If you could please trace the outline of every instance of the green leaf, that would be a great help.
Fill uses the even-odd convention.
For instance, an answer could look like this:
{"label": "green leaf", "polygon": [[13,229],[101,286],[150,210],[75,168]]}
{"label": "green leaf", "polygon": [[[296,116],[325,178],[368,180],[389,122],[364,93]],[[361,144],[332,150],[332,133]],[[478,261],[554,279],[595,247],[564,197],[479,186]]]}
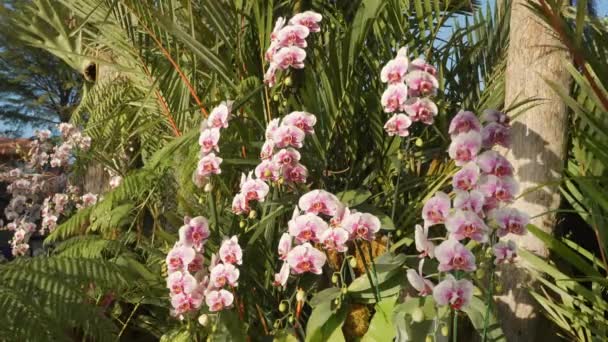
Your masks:
{"label": "green leaf", "polygon": [[367,332],[360,341],[364,342],[387,341],[392,341],[395,336],[395,329],[392,323],[392,314],[395,304],[396,297],[391,297],[383,299],[383,300],[375,306],[375,313],[371,321]]}
{"label": "green leaf", "polygon": [[330,302],[332,301],[340,295],[341,291],[341,289],[336,287],[330,287],[332,288],[325,289],[315,294],[308,302],[309,305],[314,308],[315,307],[324,302]]}
{"label": "green leaf", "polygon": [[347,305],[342,305],[336,313],[332,309],[332,302],[322,302],[314,308],[308,321],[306,329],[306,342],[345,341],[341,328],[346,317],[347,309]]}
{"label": "green leaf", "polygon": [[349,207],[354,207],[364,202],[373,195],[369,190],[365,189],[355,189],[353,190],[349,190],[338,193],[336,195],[340,200],[343,203]]}
{"label": "green leaf", "polygon": [[484,328],[486,323],[486,312],[487,314],[487,322],[486,335],[487,341],[506,341],[506,338],[498,321],[492,311],[493,310],[487,310],[487,305],[480,299],[474,296],[467,307],[462,309],[468,316],[471,322],[479,334],[483,337]]}

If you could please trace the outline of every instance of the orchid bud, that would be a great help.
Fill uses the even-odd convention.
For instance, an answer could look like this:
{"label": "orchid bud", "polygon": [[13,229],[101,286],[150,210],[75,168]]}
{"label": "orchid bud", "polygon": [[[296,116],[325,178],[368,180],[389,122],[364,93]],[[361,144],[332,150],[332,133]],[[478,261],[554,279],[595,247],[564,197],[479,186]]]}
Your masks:
{"label": "orchid bud", "polygon": [[288,319],[288,322],[291,324],[295,323],[293,322],[295,321],[293,316],[291,314]]}
{"label": "orchid bud", "polygon": [[274,101],[277,102],[278,102],[280,98],[279,99],[279,95],[274,95],[273,98]]}
{"label": "orchid bud", "polygon": [[246,227],[246,221],[242,220],[239,222],[239,226],[241,229]]}
{"label": "orchid bud", "polygon": [[212,191],[213,189],[213,187],[211,183],[207,183],[204,187],[204,191],[208,193]]}
{"label": "orchid bud", "polygon": [[251,210],[249,214],[249,218],[252,219],[256,219],[257,217],[257,212],[255,210]]}
{"label": "orchid bud", "polygon": [[282,103],[283,107],[287,107],[288,103],[287,101],[283,101]]}
{"label": "orchid bud", "polygon": [[280,303],[278,308],[280,312],[285,312],[287,308],[286,304],[283,302]]}
{"label": "orchid bud", "polygon": [[443,325],[441,328],[441,334],[444,336],[448,336],[449,333],[449,329],[447,325]]}
{"label": "orchid bud", "polygon": [[289,76],[285,78],[284,83],[285,85],[289,87],[290,86],[293,84],[293,81],[291,77]]}
{"label": "orchid bud", "polygon": [[476,279],[483,279],[485,275],[485,271],[481,268],[480,268],[475,272],[475,276],[478,278]]}
{"label": "orchid bud", "polygon": [[422,147],[423,145],[423,141],[419,136],[417,139],[416,137],[415,144],[418,147]]}
{"label": "orchid bud", "polygon": [[341,291],[342,295],[346,295],[348,292],[348,288],[345,286],[341,288]]}
{"label": "orchid bud", "polygon": [[335,305],[339,305],[340,303],[340,302],[339,298],[335,298],[337,299],[334,299],[334,303]]}
{"label": "orchid bud", "polygon": [[296,296],[296,300],[301,302],[302,301],[304,300],[306,293],[302,289],[298,289]]}
{"label": "orchid bud", "polygon": [[338,275],[337,274],[333,274],[331,280],[333,284],[337,284],[339,279]]}
{"label": "orchid bud", "polygon": [[280,328],[280,322],[278,319],[276,322],[275,320],[273,327],[276,329]]}
{"label": "orchid bud", "polygon": [[355,268],[357,266],[357,262],[355,258],[351,257],[349,260],[349,263],[350,267]]}
{"label": "orchid bud", "polygon": [[208,315],[204,314],[200,316],[199,316],[198,320],[199,324],[200,324],[205,327],[206,326],[208,325],[209,321]]}
{"label": "orchid bud", "polygon": [[433,336],[431,335],[427,335],[425,339],[425,342],[433,342],[434,340]]}
{"label": "orchid bud", "polygon": [[424,314],[424,313],[420,308],[416,308],[412,313],[412,320],[417,323],[419,323],[423,321],[425,317]]}

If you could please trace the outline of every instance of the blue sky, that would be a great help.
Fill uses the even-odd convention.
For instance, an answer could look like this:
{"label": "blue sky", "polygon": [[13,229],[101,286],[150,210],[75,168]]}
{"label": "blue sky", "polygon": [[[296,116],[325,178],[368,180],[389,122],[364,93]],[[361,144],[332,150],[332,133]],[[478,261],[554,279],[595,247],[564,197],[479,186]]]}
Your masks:
{"label": "blue sky", "polygon": [[608,16],[608,0],[598,0],[597,3],[597,5],[598,15],[603,16]]}

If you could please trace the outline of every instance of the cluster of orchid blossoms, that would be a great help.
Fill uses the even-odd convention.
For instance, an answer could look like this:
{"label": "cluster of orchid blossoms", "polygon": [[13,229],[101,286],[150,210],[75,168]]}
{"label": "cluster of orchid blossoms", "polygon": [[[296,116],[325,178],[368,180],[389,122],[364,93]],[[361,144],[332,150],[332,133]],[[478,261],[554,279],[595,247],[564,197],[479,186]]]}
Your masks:
{"label": "cluster of orchid blossoms", "polygon": [[231,113],[232,101],[225,101],[213,109],[206,120],[201,123],[201,132],[199,138],[199,144],[201,148],[200,153],[200,159],[193,175],[193,180],[196,186],[200,188],[208,184],[210,175],[220,174],[221,170],[220,166],[222,162],[222,158],[216,156],[215,152],[219,152],[219,148],[220,130],[228,127]]}
{"label": "cluster of orchid blossoms", "polygon": [[166,263],[168,272],[167,287],[170,291],[171,302],[173,309],[171,314],[183,320],[185,314],[195,313],[199,310],[204,302],[208,307],[210,312],[220,311],[231,306],[234,301],[234,296],[229,289],[233,289],[238,285],[239,271],[236,265],[242,264],[242,251],[236,236],[224,240],[219,250],[219,257],[214,254],[211,259],[208,274],[204,268],[204,246],[210,234],[207,218],[200,216],[193,218],[185,218],[185,223],[179,230],[179,240],[169,252],[166,258]]}
{"label": "cluster of orchid blossoms", "polygon": [[320,32],[320,27],[318,23],[322,20],[322,15],[311,10],[294,15],[285,26],[286,21],[283,17],[279,17],[276,22],[270,38],[270,45],[265,54],[265,58],[270,64],[264,76],[264,81],[269,87],[273,87],[276,82],[276,74],[277,70],[285,70],[289,68],[301,69],[304,68],[304,61],[306,57],[306,51],[307,43],[306,39],[311,32]]}
{"label": "cluster of orchid blossoms", "polygon": [[255,168],[255,179],[251,171],[246,177],[243,173],[241,178],[240,191],[234,198],[232,205],[233,212],[240,215],[249,213],[251,209],[250,201],[263,202],[269,191],[269,186],[266,182],[280,182],[305,183],[308,176],[308,169],[300,163],[301,156],[297,149],[303,146],[305,136],[314,134],[314,126],[317,120],[315,115],[301,111],[295,111],[280,119],[278,118],[271,120],[266,129],[265,135],[266,139],[260,153],[261,162]]}
{"label": "cluster of orchid blossoms", "polygon": [[63,167],[68,165],[75,149],[79,149],[86,152],[90,147],[91,143],[91,138],[85,135],[77,128],[73,125],[68,123],[61,123],[58,127],[61,134],[62,142],[60,145],[56,146],[50,141],[51,133],[49,130],[36,131],[36,139],[30,144],[29,161],[29,167],[34,168],[48,166],[55,168]]}
{"label": "cluster of orchid blossoms", "polygon": [[386,113],[395,113],[385,124],[384,129],[391,136],[397,135],[403,137],[410,135],[408,129],[414,122],[419,121],[427,125],[432,124],[438,112],[438,107],[429,97],[436,94],[439,85],[436,76],[436,69],[419,57],[409,62],[406,48],[401,48],[394,59],[390,60],[381,70],[381,81],[389,84],[382,96],[381,103]]}
{"label": "cluster of orchid blossoms", "polygon": [[313,190],[300,197],[291,219],[288,223],[288,232],[283,234],[279,242],[278,249],[279,259],[284,261],[279,273],[275,274],[274,285],[285,287],[290,273],[297,275],[305,273],[322,274],[322,268],[326,262],[326,255],[320,248],[330,251],[347,252],[347,242],[355,240],[363,240],[372,241],[381,227],[380,220],[374,215],[367,213],[352,211],[340,202],[336,196],[324,190]]}
{"label": "cluster of orchid blossoms", "polygon": [[83,134],[71,124],[63,123],[59,125],[62,141],[60,145],[55,145],[51,140],[51,132],[48,130],[36,131],[36,138],[32,141],[27,156],[27,164],[22,168],[17,168],[9,171],[1,177],[11,181],[6,191],[11,194],[11,199],[4,211],[5,216],[8,222],[6,225],[0,224],[0,230],[8,230],[14,232],[11,242],[13,256],[23,256],[30,250],[29,241],[34,234],[42,235],[52,232],[56,227],[61,215],[66,214],[75,208],[81,208],[94,204],[97,200],[97,196],[89,193],[81,196],[78,187],[67,184],[67,172],[75,149],[86,150],[90,147],[91,139]]}
{"label": "cluster of orchid blossoms", "polygon": [[[516,209],[507,207],[518,191],[518,185],[513,178],[513,167],[507,159],[491,148],[495,145],[509,147],[510,129],[508,117],[503,113],[493,110],[486,110],[482,117],[484,127],[473,112],[461,111],[452,119],[449,130],[452,140],[449,150],[449,155],[460,168],[453,177],[452,182],[453,191],[451,196],[443,192],[438,192],[424,204],[422,215],[425,226],[416,226],[415,237],[416,248],[420,253],[421,260],[418,272],[412,269],[407,270],[407,277],[412,286],[423,296],[432,294],[437,304],[442,306],[447,305],[458,311],[469,303],[473,292],[473,283],[464,275],[477,269],[475,256],[465,245],[467,241],[474,241],[478,244],[492,245],[494,264],[512,262],[516,256],[515,244],[511,241],[495,241],[510,234],[524,235],[530,217]],[[437,269],[444,278],[436,286],[421,273],[425,257],[436,258],[439,264]],[[429,228],[434,229],[438,225],[444,225],[448,233],[447,238],[437,246],[428,238]]]}

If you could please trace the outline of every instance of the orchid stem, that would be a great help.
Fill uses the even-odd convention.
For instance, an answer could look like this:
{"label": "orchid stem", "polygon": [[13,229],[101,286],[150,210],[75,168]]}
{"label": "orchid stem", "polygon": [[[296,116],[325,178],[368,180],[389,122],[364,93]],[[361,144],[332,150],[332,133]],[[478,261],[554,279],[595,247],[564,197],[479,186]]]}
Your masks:
{"label": "orchid stem", "polygon": [[378,288],[379,284],[379,282],[376,269],[372,251],[372,245],[371,241],[368,241],[368,251],[372,268],[373,275],[375,279],[376,285],[377,283],[376,289],[378,297],[379,300],[383,299],[382,298]]}
{"label": "orchid stem", "polygon": [[376,302],[380,302],[380,298],[378,289],[373,280],[366,261],[365,255],[362,249],[359,244],[359,240],[355,240],[355,245],[358,251],[358,252],[361,256],[366,273],[369,282],[371,287],[374,289],[374,294],[376,301]]}
{"label": "orchid stem", "polygon": [[452,340],[453,342],[457,342],[457,331],[458,319],[457,310],[453,310],[453,325]]}

